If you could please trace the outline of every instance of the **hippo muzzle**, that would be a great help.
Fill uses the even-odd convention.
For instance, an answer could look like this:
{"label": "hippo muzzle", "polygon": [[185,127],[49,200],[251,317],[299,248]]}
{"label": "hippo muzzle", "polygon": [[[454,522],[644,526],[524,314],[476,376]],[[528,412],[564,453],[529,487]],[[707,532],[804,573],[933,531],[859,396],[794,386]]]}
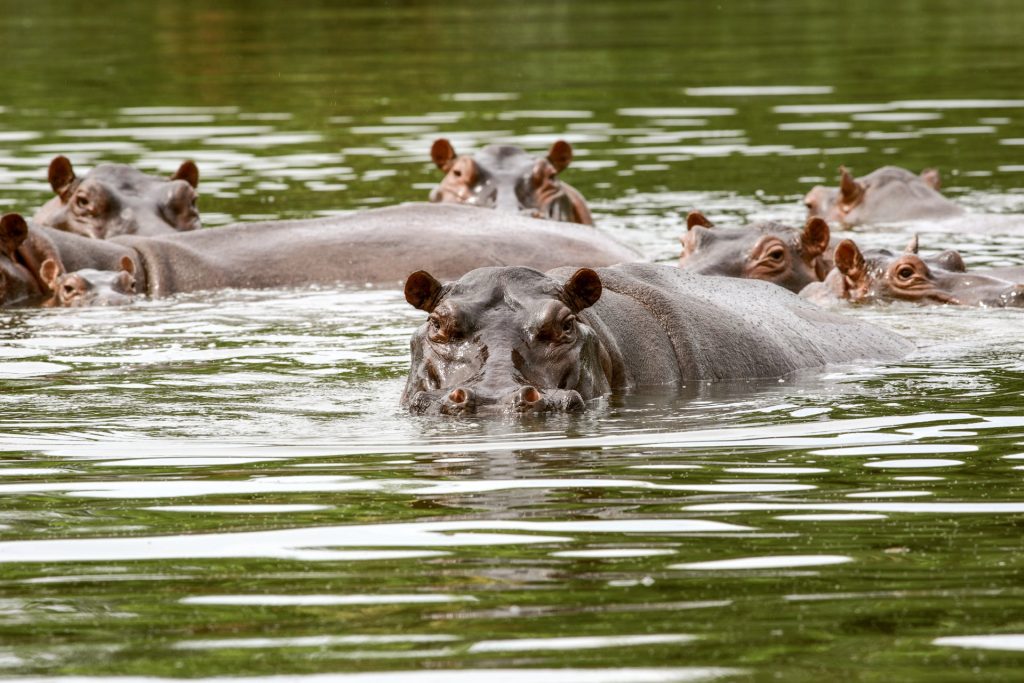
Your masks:
{"label": "hippo muzzle", "polygon": [[587,406],[580,393],[574,390],[540,390],[532,386],[524,386],[497,396],[467,387],[458,387],[450,391],[418,391],[409,402],[409,412],[421,415],[458,415],[537,414],[583,412]]}

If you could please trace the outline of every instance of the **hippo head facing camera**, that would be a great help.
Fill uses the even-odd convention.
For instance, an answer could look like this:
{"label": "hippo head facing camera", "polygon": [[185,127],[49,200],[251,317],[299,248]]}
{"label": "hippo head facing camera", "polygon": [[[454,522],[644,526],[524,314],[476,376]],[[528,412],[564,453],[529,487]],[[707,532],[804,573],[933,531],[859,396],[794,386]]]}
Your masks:
{"label": "hippo head facing camera", "polygon": [[151,176],[125,164],[101,164],[91,169],[82,177],[77,176],[70,161],[65,156],[57,156],[49,163],[48,178],[56,196],[39,209],[34,218],[38,224],[97,239],[103,239],[126,234],[149,236],[197,229],[201,226],[197,203],[198,169],[192,161],[186,161],[168,178]]}
{"label": "hippo head facing camera", "polygon": [[570,164],[573,154],[572,148],[567,142],[560,140],[553,143],[545,157],[535,156],[518,147],[509,145],[490,145],[472,155],[458,155],[449,140],[442,138],[434,142],[431,151],[432,160],[445,175],[441,182],[430,192],[430,201],[459,203],[524,214],[537,218],[592,225],[593,221],[585,200],[577,190],[561,180],[558,176]]}

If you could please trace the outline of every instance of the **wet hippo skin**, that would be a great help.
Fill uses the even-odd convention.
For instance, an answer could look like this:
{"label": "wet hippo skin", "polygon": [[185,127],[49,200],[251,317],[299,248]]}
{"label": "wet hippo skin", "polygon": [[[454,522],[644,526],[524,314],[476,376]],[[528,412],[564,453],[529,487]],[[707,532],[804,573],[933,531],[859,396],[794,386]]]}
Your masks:
{"label": "wet hippo skin", "polygon": [[99,259],[109,271],[118,269],[120,256],[126,252],[136,258],[139,291],[158,297],[176,293],[225,288],[268,288],[340,283],[399,286],[410,271],[429,269],[446,278],[455,278],[472,269],[490,265],[520,265],[548,269],[567,264],[607,265],[641,259],[636,251],[589,227],[526,217],[467,206],[423,203],[363,211],[346,216],[304,220],[248,223],[154,237],[120,236],[105,243],[122,251],[98,253],[90,247],[87,254],[64,257],[70,271]]}
{"label": "wet hippo skin", "polygon": [[666,265],[632,263],[597,269],[565,267],[544,273],[523,267],[481,268],[445,285],[422,270],[408,277],[405,290],[407,301],[430,316],[412,337],[410,372],[401,402],[413,412],[430,414],[510,413],[582,410],[587,401],[612,391],[644,385],[680,385],[691,380],[725,380],[779,377],[799,369],[863,359],[894,359],[906,354],[913,346],[898,335],[860,320],[829,313],[772,284],[760,281],[695,275]]}

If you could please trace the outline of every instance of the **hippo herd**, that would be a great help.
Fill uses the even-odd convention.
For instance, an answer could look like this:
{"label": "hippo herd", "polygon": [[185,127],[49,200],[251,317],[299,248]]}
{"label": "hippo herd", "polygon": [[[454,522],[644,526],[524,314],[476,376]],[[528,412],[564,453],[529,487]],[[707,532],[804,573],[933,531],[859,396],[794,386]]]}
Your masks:
{"label": "hippo herd", "polygon": [[771,221],[733,228],[717,227],[697,210],[687,215],[679,265],[642,263],[640,253],[597,230],[582,194],[559,178],[572,161],[572,146],[558,140],[542,158],[514,146],[492,145],[473,155],[459,155],[446,138],[433,143],[430,157],[444,175],[425,203],[412,203],[327,218],[242,223],[202,230],[197,201],[200,170],[188,160],[170,177],[157,178],[122,164],[101,164],[79,177],[65,156],[52,160],[47,175],[55,195],[28,220],[14,213],[0,217],[0,305],[52,307],[125,304],[137,296],[165,297],[179,293],[230,288],[276,288],[318,284],[402,286],[408,302],[429,315],[412,337],[411,365],[401,404],[418,414],[524,413],[578,410],[607,393],[650,384],[681,385],[688,381],[778,377],[800,369],[862,359],[895,359],[910,351],[910,343],[888,330],[820,308],[818,303],[902,300],[980,306],[1024,306],[1024,266],[969,273],[956,251],[921,257],[916,237],[902,253],[860,249],[854,241],[833,239],[829,226],[957,218],[964,210],[940,194],[938,172],[885,167],[855,179],[843,167],[838,188],[815,187],[804,197],[809,216],[802,228]]}

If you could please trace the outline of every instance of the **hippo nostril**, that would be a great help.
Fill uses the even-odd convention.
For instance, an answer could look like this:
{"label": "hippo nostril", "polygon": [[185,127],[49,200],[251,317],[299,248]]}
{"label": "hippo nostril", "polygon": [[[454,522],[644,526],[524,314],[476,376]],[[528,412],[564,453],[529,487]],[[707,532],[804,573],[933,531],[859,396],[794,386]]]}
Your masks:
{"label": "hippo nostril", "polygon": [[531,386],[527,386],[520,389],[519,396],[522,401],[527,404],[532,404],[541,400],[541,394],[537,389]]}
{"label": "hippo nostril", "polygon": [[468,393],[465,389],[461,388],[456,388],[450,393],[448,397],[451,402],[456,404],[460,404],[465,403],[468,399]]}

